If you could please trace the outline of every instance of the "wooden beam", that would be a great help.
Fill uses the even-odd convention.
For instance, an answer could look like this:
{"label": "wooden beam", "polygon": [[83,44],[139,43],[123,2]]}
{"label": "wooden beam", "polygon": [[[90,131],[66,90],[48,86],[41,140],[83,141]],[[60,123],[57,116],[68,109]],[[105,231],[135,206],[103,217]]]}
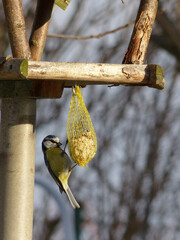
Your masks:
{"label": "wooden beam", "polygon": [[51,81],[65,81],[64,87],[70,87],[77,84],[82,86],[89,85],[104,85],[119,84],[129,86],[146,86],[159,89],[163,89],[165,86],[164,73],[162,68],[158,65],[152,65],[120,64],[89,63],[75,63],[55,62],[29,61],[26,59],[12,59],[0,65],[0,77],[1,81],[4,80],[27,80],[40,81],[44,80]]}

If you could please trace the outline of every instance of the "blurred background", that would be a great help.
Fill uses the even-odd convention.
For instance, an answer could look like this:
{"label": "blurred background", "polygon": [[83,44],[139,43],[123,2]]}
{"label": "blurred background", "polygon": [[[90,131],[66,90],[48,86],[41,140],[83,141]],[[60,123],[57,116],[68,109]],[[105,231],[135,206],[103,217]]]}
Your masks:
{"label": "blurred background", "polygon": [[[98,152],[87,168],[75,167],[69,180],[71,189],[81,206],[80,210],[73,211],[73,221],[75,229],[75,240],[180,240],[180,234],[180,136],[180,9],[180,0],[160,0],[159,10],[146,56],[146,63],[157,64],[162,66],[165,72],[166,86],[165,90],[158,90],[146,87],[128,87],[120,86],[110,88],[106,86],[89,86],[83,89],[83,96],[87,107],[90,113],[98,139]],[[72,0],[65,12],[56,6],[54,9],[48,34],[61,34],[87,36],[102,33],[124,25],[135,20],[140,1],[125,0],[123,5],[120,0]],[[43,60],[49,61],[76,62],[97,62],[121,64],[129,42],[133,27],[132,25],[124,29],[99,39],[79,40],[64,39],[48,37],[44,53]],[[36,175],[43,177],[51,184],[55,185],[49,174],[45,166],[41,149],[41,143],[44,137],[49,134],[54,134],[60,137],[62,144],[66,142],[66,129],[69,106],[72,93],[72,89],[64,89],[61,99],[53,100],[37,100]],[[52,196],[41,186],[36,183],[34,201],[34,225],[33,240],[71,240],[66,238],[62,217],[63,208],[59,210],[59,206]],[[1,1],[0,4],[0,56],[11,54],[3,10]],[[28,34],[30,35],[36,4],[35,0],[24,0],[23,4]],[[65,194],[58,196],[64,200],[66,208],[71,208]],[[56,185],[54,190],[58,193]],[[66,225],[67,229],[71,227]]]}

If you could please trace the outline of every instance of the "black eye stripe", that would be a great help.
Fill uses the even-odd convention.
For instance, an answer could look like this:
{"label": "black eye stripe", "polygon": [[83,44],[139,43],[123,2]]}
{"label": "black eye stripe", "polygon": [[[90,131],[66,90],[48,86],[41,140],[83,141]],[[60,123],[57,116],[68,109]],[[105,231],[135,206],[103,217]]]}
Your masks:
{"label": "black eye stripe", "polygon": [[58,144],[58,142],[54,140],[51,139],[51,142]]}

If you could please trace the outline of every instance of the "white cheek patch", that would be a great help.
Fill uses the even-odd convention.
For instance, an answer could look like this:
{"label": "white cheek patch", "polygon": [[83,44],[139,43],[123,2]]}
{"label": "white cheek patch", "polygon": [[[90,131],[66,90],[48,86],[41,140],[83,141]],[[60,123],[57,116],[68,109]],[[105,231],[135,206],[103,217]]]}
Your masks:
{"label": "white cheek patch", "polygon": [[51,141],[47,141],[46,145],[48,149],[49,148],[52,146],[52,142]]}
{"label": "white cheek patch", "polygon": [[54,141],[58,143],[60,142],[59,138],[57,137],[52,139],[54,140]]}
{"label": "white cheek patch", "polygon": [[51,148],[55,146],[57,144],[50,142],[52,141],[47,141],[45,145],[46,145],[47,148]]}

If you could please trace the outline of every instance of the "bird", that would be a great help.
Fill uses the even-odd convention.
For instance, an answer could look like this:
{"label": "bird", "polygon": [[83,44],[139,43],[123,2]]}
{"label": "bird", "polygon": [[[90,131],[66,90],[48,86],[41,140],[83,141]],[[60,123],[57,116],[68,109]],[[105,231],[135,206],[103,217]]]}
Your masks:
{"label": "bird", "polygon": [[72,166],[72,162],[70,158],[65,151],[60,147],[62,144],[57,136],[53,135],[48,135],[43,139],[42,144],[42,149],[44,156],[44,160],[49,172],[55,181],[58,186],[61,193],[65,192],[73,208],[80,208],[80,206],[73,195],[70,189],[68,184],[68,180],[74,166]]}

